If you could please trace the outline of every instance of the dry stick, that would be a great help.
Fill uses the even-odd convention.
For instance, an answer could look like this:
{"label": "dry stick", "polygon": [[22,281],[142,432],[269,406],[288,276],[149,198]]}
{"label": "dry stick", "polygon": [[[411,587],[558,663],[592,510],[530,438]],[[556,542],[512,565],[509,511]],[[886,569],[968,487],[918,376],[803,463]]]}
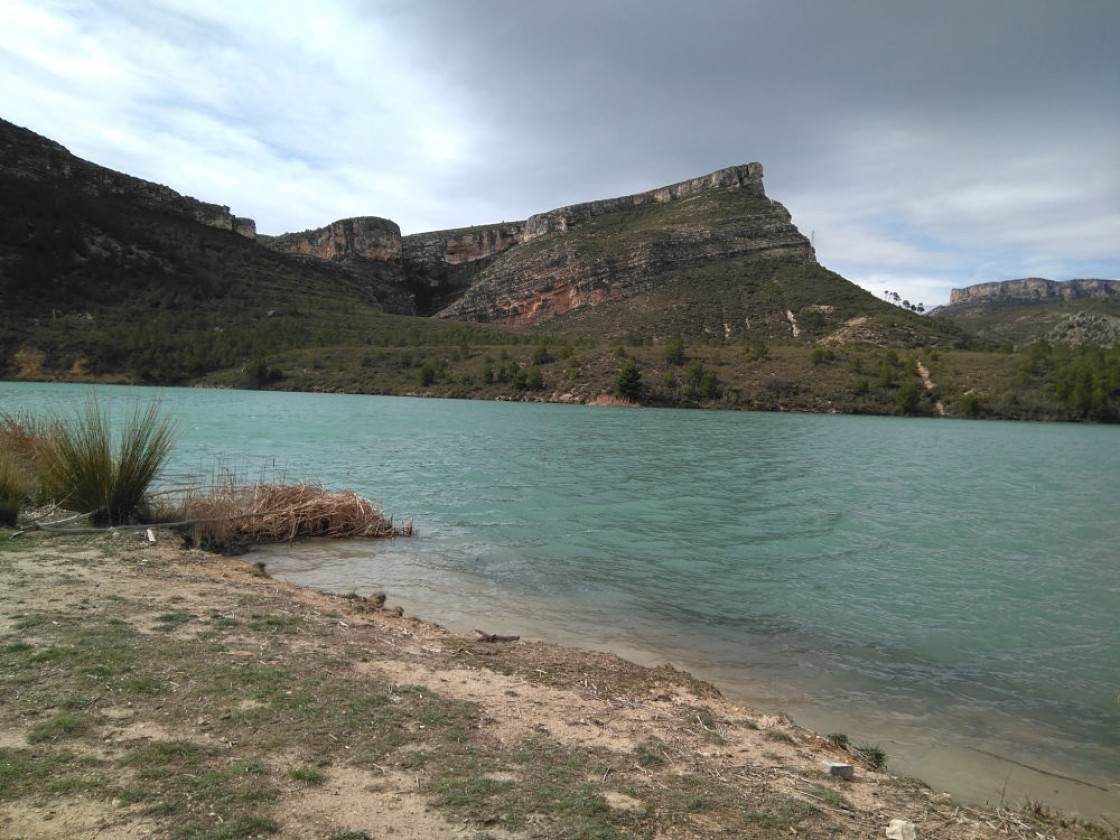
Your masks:
{"label": "dry stick", "polygon": [[1094,788],[1101,791],[1108,792],[1108,788],[1100,785],[1070,776],[1060,774],[1049,771],[982,749],[969,745],[969,749],[977,752],[1033,771],[1048,776]]}
{"label": "dry stick", "polygon": [[520,640],[520,636],[499,635],[488,633],[478,629],[474,630],[479,637],[479,641],[486,642],[511,642]]}
{"label": "dry stick", "polygon": [[[43,524],[39,523],[33,523],[33,530],[41,530],[50,535],[78,535],[104,533],[108,531],[140,531],[152,528],[166,529],[198,524],[204,524],[256,517],[262,514],[248,513],[215,518],[198,519],[167,523],[159,523],[140,525],[128,525],[112,526],[104,528],[58,528],[54,526],[60,523]],[[59,522],[63,522],[90,515],[91,514],[79,514]]]}

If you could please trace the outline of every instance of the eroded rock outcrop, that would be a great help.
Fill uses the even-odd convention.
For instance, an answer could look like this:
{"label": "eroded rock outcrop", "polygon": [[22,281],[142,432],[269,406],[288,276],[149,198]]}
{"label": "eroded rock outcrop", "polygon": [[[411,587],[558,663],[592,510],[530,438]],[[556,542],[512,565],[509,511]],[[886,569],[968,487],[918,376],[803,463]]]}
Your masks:
{"label": "eroded rock outcrop", "polygon": [[489,258],[519,244],[524,240],[525,222],[504,222],[495,225],[438,231],[411,235],[403,238],[402,255],[404,260],[412,264],[436,264],[459,265]]}
{"label": "eroded rock outcrop", "polygon": [[437,313],[440,317],[533,326],[574,309],[628,297],[691,270],[724,264],[730,271],[736,265],[770,259],[816,262],[811,242],[796,229],[786,208],[764,195],[761,164],[751,163],[639,194],[569,206],[533,216],[525,223],[521,242],[497,254],[479,271],[461,297]]}
{"label": "eroded rock outcrop", "polygon": [[329,260],[337,260],[349,257],[357,257],[399,265],[401,258],[401,234],[398,224],[388,219],[370,216],[338,220],[322,228],[296,233],[289,233],[271,238],[267,245],[277,251]]}
{"label": "eroded rock outcrop", "polygon": [[1078,312],[1067,317],[1052,329],[1048,337],[1048,341],[1076,346],[1090,345],[1105,347],[1113,347],[1120,346],[1120,318],[1100,313]]}
{"label": "eroded rock outcrop", "polygon": [[295,257],[329,262],[353,275],[364,288],[375,296],[386,311],[406,315],[426,314],[418,310],[415,297],[405,280],[402,271],[402,239],[399,226],[390,219],[372,216],[364,216],[339,220],[318,229],[265,238],[264,242],[270,249]]}
{"label": "eroded rock outcrop", "polygon": [[155,209],[175,214],[208,226],[236,233],[250,239],[256,239],[256,227],[253,219],[233,215],[228,206],[213,204],[182,195],[168,187],[120,173],[76,157],[60,144],[0,118],[0,172],[11,177],[41,181],[57,180],[70,183],[86,196],[97,197],[118,195],[133,198]]}

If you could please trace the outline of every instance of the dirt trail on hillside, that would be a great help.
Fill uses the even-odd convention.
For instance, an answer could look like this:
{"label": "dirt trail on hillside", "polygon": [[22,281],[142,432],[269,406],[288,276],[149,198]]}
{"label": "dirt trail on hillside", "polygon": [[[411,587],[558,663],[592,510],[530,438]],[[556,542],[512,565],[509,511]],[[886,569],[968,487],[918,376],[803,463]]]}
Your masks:
{"label": "dirt trail on hillside", "polygon": [[[921,361],[916,362],[917,371],[927,391],[932,391],[935,386],[931,378],[929,370],[923,365]],[[946,416],[945,408],[941,400],[935,401],[935,411],[938,416]]]}

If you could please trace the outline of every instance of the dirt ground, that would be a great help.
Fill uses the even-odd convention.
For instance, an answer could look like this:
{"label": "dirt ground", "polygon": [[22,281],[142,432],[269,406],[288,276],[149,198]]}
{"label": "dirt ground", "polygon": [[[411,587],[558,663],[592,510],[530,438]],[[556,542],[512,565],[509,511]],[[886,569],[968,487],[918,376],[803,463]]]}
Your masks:
{"label": "dirt ground", "polygon": [[[247,561],[184,549],[172,533],[65,537],[0,533],[0,838],[268,837],[355,840],[362,838],[496,838],[907,837],[909,823],[919,838],[1071,838],[1116,836],[1037,810],[991,811],[957,806],[948,796],[874,768],[848,748],[773,716],[734,706],[711,687],[669,667],[643,668],[611,656],[545,644],[463,637],[398,614],[391,602],[318,593],[275,580]],[[830,762],[853,765],[851,781],[830,773]]]}

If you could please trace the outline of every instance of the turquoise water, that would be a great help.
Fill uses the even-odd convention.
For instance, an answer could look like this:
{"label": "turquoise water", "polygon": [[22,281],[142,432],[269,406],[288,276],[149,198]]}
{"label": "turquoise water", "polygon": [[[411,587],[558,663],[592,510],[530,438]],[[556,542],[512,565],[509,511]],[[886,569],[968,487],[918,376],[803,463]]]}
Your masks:
{"label": "turquoise water", "polygon": [[1029,796],[1096,818],[1120,820],[1120,453],[1120,428],[1095,426],[601,408],[350,396],[166,389],[160,390],[0,383],[0,410],[68,413],[94,389],[102,401],[128,406],[157,396],[180,424],[173,473],[206,475],[223,464],[251,477],[278,471],[290,479],[312,478],[377,499],[399,519],[413,519],[418,537],[377,544],[322,544],[267,552],[273,572],[318,588],[386,592],[409,612],[464,632],[476,627],[619,651],[642,662],[667,661],[713,681],[734,699],[771,711],[786,711],[805,726],[884,747],[892,768],[974,801],[1020,803]]}

